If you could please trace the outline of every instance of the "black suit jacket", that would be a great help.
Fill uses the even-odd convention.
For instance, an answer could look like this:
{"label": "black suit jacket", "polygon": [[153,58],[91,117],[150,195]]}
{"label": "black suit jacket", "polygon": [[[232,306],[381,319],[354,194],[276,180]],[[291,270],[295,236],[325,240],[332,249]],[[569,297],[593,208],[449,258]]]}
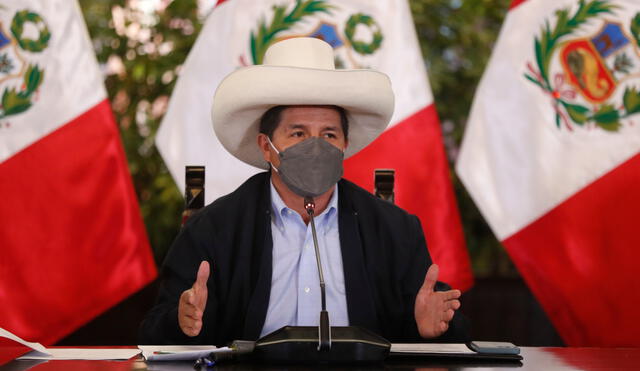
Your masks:
{"label": "black suit jacket", "polygon": [[[272,258],[270,179],[269,173],[261,173],[250,178],[234,192],[218,199],[190,218],[175,240],[163,265],[158,301],[142,322],[140,333],[141,344],[204,344],[225,345],[235,339],[255,340],[259,337],[267,313],[271,284]],[[347,180],[340,180],[338,207],[339,235],[342,253],[349,325],[366,327],[393,342],[421,341],[414,318],[414,301],[431,261],[418,218],[390,203],[379,199]],[[211,274],[208,281],[208,297],[201,334],[191,339],[183,334],[178,325],[177,314],[178,301],[181,293],[193,286],[199,264],[203,259],[211,263]],[[468,341],[466,321],[457,313],[447,332],[435,341]],[[437,289],[448,289],[445,285],[439,284]]]}

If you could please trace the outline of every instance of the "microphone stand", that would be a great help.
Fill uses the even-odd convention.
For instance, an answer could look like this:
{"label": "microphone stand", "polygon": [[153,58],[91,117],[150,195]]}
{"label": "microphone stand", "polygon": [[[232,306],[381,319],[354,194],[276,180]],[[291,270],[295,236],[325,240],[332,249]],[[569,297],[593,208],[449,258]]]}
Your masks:
{"label": "microphone stand", "polygon": [[304,206],[310,218],[310,222],[311,226],[319,277],[320,290],[321,294],[321,308],[319,326],[319,336],[318,351],[328,351],[331,347],[331,329],[330,329],[328,313],[326,309],[326,293],[320,254],[318,244],[314,218],[315,204],[312,198],[305,197],[304,202]]}
{"label": "microphone stand", "polygon": [[257,340],[253,352],[253,357],[260,361],[276,363],[308,363],[313,362],[336,363],[362,363],[381,362],[388,356],[391,344],[384,338],[366,329],[354,326],[330,327],[328,313],[326,309],[326,301],[325,286],[314,220],[315,202],[307,196],[304,200],[304,206],[310,218],[313,239],[319,276],[321,295],[321,301],[320,322],[318,327],[306,326],[285,326]]}

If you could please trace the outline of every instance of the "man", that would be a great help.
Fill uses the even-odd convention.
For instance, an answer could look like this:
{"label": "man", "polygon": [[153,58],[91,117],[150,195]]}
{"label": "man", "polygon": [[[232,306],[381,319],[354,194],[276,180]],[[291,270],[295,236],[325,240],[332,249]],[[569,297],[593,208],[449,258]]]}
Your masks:
{"label": "man", "polygon": [[215,131],[220,141],[231,154],[248,164],[271,170],[252,177],[232,193],[217,200],[192,217],[176,239],[164,263],[162,285],[158,301],[141,326],[141,343],[193,343],[223,345],[235,339],[256,339],[286,325],[314,326],[318,324],[320,307],[319,281],[308,214],[304,209],[305,198],[314,198],[319,247],[327,291],[327,306],[332,326],[354,325],[367,328],[394,342],[407,342],[431,339],[438,341],[466,341],[467,335],[463,321],[455,312],[460,306],[458,290],[434,291],[439,268],[431,263],[420,224],[417,218],[341,178],[343,158],[354,154],[374,140],[387,126],[393,110],[393,95],[388,76],[372,70],[335,70],[332,47],[319,39],[295,38],[276,43],[267,50],[263,65],[238,69],[225,78],[216,91],[212,114]]}

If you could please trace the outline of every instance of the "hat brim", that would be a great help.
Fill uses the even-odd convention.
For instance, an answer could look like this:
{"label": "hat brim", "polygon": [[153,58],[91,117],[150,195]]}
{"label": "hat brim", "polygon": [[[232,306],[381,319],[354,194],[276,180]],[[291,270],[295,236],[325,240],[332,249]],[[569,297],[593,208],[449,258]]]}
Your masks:
{"label": "hat brim", "polygon": [[346,109],[349,120],[349,143],[345,153],[346,158],[358,152],[378,137],[386,128],[393,112],[394,98],[389,78],[385,74],[371,70],[332,70],[263,65],[242,68],[230,74],[221,82],[215,93],[212,111],[213,127],[218,138],[227,151],[247,164],[264,169],[269,169],[257,144],[257,136],[259,132],[259,120],[269,108],[281,105],[335,105]]}

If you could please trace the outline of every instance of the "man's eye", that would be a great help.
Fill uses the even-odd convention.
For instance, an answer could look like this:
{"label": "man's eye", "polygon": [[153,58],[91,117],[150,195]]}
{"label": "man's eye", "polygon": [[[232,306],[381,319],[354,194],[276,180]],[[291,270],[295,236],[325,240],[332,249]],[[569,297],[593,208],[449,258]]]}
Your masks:
{"label": "man's eye", "polygon": [[296,137],[300,137],[304,136],[304,133],[301,131],[296,131],[291,134],[291,136]]}
{"label": "man's eye", "polygon": [[335,139],[337,138],[335,134],[333,133],[326,133],[324,134],[325,138],[331,139]]}

